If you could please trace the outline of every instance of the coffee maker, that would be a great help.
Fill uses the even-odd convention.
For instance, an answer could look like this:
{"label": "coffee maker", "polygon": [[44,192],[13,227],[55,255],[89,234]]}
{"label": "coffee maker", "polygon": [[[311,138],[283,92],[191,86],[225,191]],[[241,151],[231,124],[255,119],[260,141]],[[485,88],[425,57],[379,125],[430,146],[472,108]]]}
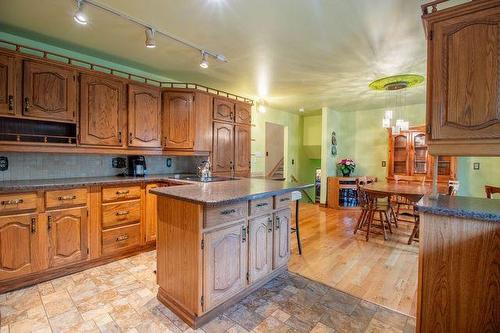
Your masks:
{"label": "coffee maker", "polygon": [[145,157],[141,155],[131,155],[133,156],[128,156],[128,175],[131,176],[138,177],[142,177],[145,175],[146,165]]}

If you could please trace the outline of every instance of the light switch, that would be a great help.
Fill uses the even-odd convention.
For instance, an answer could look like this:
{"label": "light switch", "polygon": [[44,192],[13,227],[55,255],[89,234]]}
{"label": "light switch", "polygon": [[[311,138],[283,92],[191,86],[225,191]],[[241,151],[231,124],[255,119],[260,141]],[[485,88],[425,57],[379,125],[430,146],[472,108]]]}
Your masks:
{"label": "light switch", "polygon": [[476,162],[474,163],[473,164],[473,170],[480,170],[480,163]]}

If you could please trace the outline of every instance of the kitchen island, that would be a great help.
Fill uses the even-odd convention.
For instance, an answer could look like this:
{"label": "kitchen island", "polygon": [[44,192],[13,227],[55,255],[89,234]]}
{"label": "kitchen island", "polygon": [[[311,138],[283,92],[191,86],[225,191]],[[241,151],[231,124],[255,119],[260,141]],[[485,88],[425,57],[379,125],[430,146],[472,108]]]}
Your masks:
{"label": "kitchen island", "polygon": [[286,269],[290,252],[290,235],[292,191],[305,189],[314,186],[259,179],[242,179],[238,180],[151,189],[150,193],[157,194],[158,219],[157,242],[157,282],[159,286],[158,299],[191,326],[196,329],[248,294],[257,289]]}

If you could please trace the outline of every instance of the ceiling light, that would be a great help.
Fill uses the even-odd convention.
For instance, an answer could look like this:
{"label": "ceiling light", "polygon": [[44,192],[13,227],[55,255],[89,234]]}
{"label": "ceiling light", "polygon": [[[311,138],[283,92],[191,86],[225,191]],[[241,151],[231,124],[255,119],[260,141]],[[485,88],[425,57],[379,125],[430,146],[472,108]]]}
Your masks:
{"label": "ceiling light", "polygon": [[209,65],[207,57],[207,53],[205,51],[201,51],[202,57],[202,59],[200,63],[200,67],[205,69],[208,68]]}
{"label": "ceiling light", "polygon": [[146,38],[145,44],[147,48],[154,48],[156,47],[155,32],[156,31],[151,28],[148,28],[145,30]]}
{"label": "ceiling light", "polygon": [[77,0],[77,10],[74,15],[73,17],[75,21],[76,22],[82,25],[86,25],[88,22],[87,16],[86,15],[83,10],[83,1],[81,0]]}
{"label": "ceiling light", "polygon": [[302,106],[299,110],[299,112],[303,113],[304,112],[304,108]]}

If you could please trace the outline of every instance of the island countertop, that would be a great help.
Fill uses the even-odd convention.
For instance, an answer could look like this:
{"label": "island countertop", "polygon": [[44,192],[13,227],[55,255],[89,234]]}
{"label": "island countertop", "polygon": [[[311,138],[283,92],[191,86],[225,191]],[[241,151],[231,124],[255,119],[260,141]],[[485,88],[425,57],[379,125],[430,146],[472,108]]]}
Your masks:
{"label": "island countertop", "polygon": [[207,183],[199,183],[181,186],[169,187],[161,187],[150,190],[151,193],[161,196],[165,196],[209,206],[213,206],[227,204],[245,200],[253,200],[303,189],[309,188],[315,186],[312,184],[299,184],[281,181],[251,178],[244,179]]}
{"label": "island countertop", "polygon": [[432,199],[428,196],[424,196],[417,204],[417,208],[419,212],[428,213],[437,215],[450,216],[462,218],[496,222],[500,222],[500,200],[496,199],[477,198],[471,197],[456,196],[440,195],[437,200]]}

